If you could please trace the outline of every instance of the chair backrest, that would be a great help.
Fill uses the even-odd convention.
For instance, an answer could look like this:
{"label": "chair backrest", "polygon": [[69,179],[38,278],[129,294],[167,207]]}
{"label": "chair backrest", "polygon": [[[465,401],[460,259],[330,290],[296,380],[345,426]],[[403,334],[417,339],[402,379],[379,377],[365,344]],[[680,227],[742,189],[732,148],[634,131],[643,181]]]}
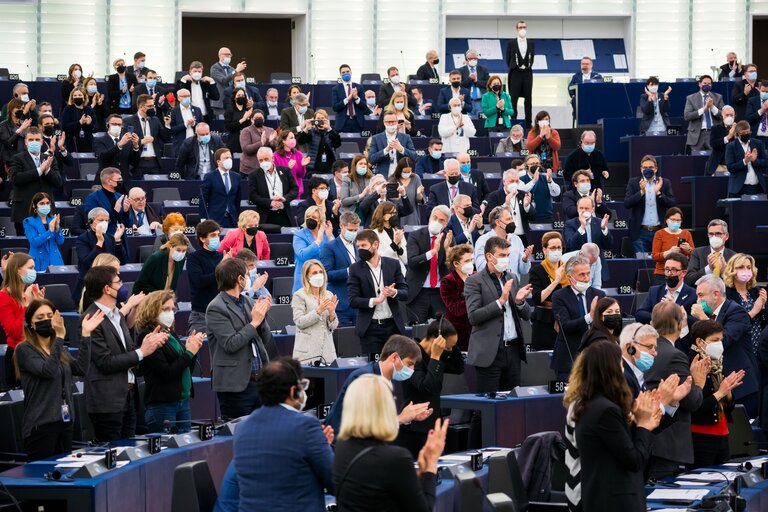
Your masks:
{"label": "chair backrest", "polygon": [[285,277],[277,277],[272,279],[272,296],[275,304],[291,304],[293,285],[293,276],[287,276]]}
{"label": "chair backrest", "polygon": [[275,331],[277,330],[284,331],[286,326],[293,325],[293,314],[291,304],[275,304],[269,310],[267,319],[271,330]]}
{"label": "chair backrest", "polygon": [[488,493],[503,493],[512,498],[515,502],[519,511],[523,512],[528,509],[528,496],[519,469],[515,453],[510,450],[501,450],[490,455],[488,459]]}
{"label": "chair backrest", "polygon": [[129,297],[132,293],[132,290],[135,283],[136,282],[123,282],[123,286],[125,287],[126,292],[128,295]]}
{"label": "chair backrest", "polygon": [[159,202],[161,203],[166,200],[171,201],[181,201],[180,193],[178,188],[156,188],[152,190],[152,202]]}
{"label": "chair backrest", "polygon": [[486,495],[486,498],[491,510],[494,512],[519,512],[517,505],[513,499],[503,493],[494,493]]}
{"label": "chair backrest", "polygon": [[485,495],[480,482],[473,471],[468,471],[459,473],[454,476],[458,490],[458,503],[454,501],[454,512],[473,512],[482,511],[485,500]]}
{"label": "chair backrest", "polygon": [[343,327],[335,330],[333,334],[336,344],[336,350],[338,357],[355,357],[361,355],[362,351],[359,338],[355,333],[355,327]]}
{"label": "chair backrest", "polygon": [[[7,247],[0,249],[0,257],[4,256],[10,252],[11,253],[28,253],[29,249],[28,248],[20,247]],[[10,232],[6,230],[7,233],[10,234]]]}
{"label": "chair backrest", "polygon": [[627,258],[634,258],[636,257],[632,243],[632,240],[628,237],[622,237],[621,244],[621,253],[622,257]]}
{"label": "chair backrest", "polygon": [[[191,226],[196,227],[200,222],[200,213],[186,213],[185,216],[185,221],[187,226]],[[190,240],[195,237],[195,235],[189,235]]]}
{"label": "chair backrest", "polygon": [[93,192],[93,190],[89,188],[84,189],[82,188],[76,188],[71,190],[70,199],[74,199],[79,198],[84,202],[85,198]]}
{"label": "chair backrest", "polygon": [[651,285],[654,284],[654,268],[642,268],[637,270],[637,283],[636,292],[648,292]]}
{"label": "chair backrest", "polygon": [[532,352],[527,354],[527,364],[522,365],[521,374],[521,386],[527,386],[547,385],[551,380],[556,380],[556,376],[551,367],[551,357],[550,352],[542,351]]}
{"label": "chair backrest", "polygon": [[49,284],[45,286],[45,298],[51,301],[60,311],[64,312],[77,311],[77,306],[71,296],[70,287],[66,284]]}
{"label": "chair backrest", "polygon": [[358,143],[354,141],[343,141],[337,150],[338,153],[352,153],[356,154],[360,152],[360,149]]}
{"label": "chair backrest", "polygon": [[99,170],[99,162],[83,162],[79,164],[79,175],[80,179],[85,180],[89,174],[97,174]]}
{"label": "chair backrest", "polygon": [[729,441],[731,457],[754,456],[758,455],[758,446],[751,443],[754,441],[754,436],[747,412],[744,405],[739,404],[734,407],[732,414],[733,422],[728,424],[729,430]]}
{"label": "chair backrest", "polygon": [[217,493],[208,465],[206,461],[194,461],[181,464],[175,468],[173,479],[172,504],[171,512],[213,512],[217,498]]}
{"label": "chair backrest", "polygon": [[179,71],[175,72],[174,79],[174,83],[178,82],[181,78],[187,74],[187,71],[181,70],[183,71]]}
{"label": "chair backrest", "polygon": [[294,253],[292,244],[287,242],[283,242],[279,243],[270,243],[270,257],[273,261],[281,257],[288,257],[288,263],[294,263]]}
{"label": "chair backrest", "polygon": [[478,162],[476,168],[483,172],[501,172],[501,163],[494,161],[488,162]]}
{"label": "chair backrest", "polygon": [[378,73],[365,73],[361,74],[361,83],[364,84],[368,83],[375,82],[381,83],[382,81],[381,75]]}
{"label": "chair backrest", "polygon": [[288,72],[274,72],[270,74],[270,81],[281,80],[291,80],[292,78],[292,74]]}
{"label": "chair backrest", "polygon": [[0,68],[0,78],[9,78],[10,75],[9,70],[8,68]]}
{"label": "chair backrest", "polygon": [[139,263],[145,263],[148,258],[153,254],[154,250],[154,245],[142,245],[144,246],[139,246],[137,254],[137,259]]}

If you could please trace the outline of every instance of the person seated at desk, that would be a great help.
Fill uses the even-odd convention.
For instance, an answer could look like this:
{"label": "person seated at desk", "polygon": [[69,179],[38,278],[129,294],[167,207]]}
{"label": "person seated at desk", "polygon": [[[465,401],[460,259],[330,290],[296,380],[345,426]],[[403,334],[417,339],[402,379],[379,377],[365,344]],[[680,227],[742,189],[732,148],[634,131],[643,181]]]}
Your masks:
{"label": "person seated at desk", "polygon": [[428,147],[424,155],[417,160],[415,170],[416,174],[421,178],[423,178],[425,174],[441,174],[443,170],[444,164],[446,158],[443,154],[443,143],[441,139],[432,138],[434,139],[430,139]]}
{"label": "person seated at desk", "polygon": [[168,241],[155,252],[144,262],[133,286],[132,295],[143,292],[147,294],[159,290],[169,290],[176,291],[179,278],[184,267],[190,242],[185,235],[177,233],[170,237]]}
{"label": "person seated at desk", "polygon": [[191,428],[190,400],[193,385],[191,371],[194,367],[197,354],[202,345],[205,332],[194,332],[182,343],[179,335],[174,331],[177,300],[173,290],[156,290],[148,294],[138,307],[136,326],[137,333],[136,340],[140,346],[145,336],[154,332],[163,332],[167,334],[167,342],[141,361],[141,367],[145,382],[144,399],[145,423],[149,432],[165,432],[169,430],[181,433],[189,432]]}
{"label": "person seated at desk", "polygon": [[304,262],[301,268],[301,279],[300,288],[294,292],[291,303],[294,324],[296,328],[295,342],[293,349],[293,357],[303,364],[309,365],[316,362],[326,365],[336,360],[336,351],[334,345],[333,332],[339,325],[336,309],[339,303],[339,298],[327,290],[328,281],[326,272],[321,262],[316,259],[309,259]]}
{"label": "person seated at desk", "polygon": [[85,232],[78,236],[75,242],[76,253],[78,257],[78,280],[72,294],[73,301],[79,302],[84,285],[84,278],[88,270],[92,267],[94,259],[100,254],[109,253],[117,256],[121,264],[126,264],[129,260],[123,238],[125,230],[123,224],[118,225],[113,235],[108,233],[109,215],[107,211],[99,206],[88,211],[88,228]]}
{"label": "person seated at desk", "polygon": [[624,201],[624,206],[630,213],[629,236],[635,253],[651,253],[654,235],[661,227],[661,220],[667,210],[676,204],[672,189],[671,183],[669,179],[658,176],[658,168],[656,160],[652,155],[645,155],[641,160],[640,164],[641,176],[632,177],[628,180]]}
{"label": "person seated at desk", "polygon": [[36,272],[45,272],[52,265],[64,265],[59,246],[65,242],[61,231],[60,220],[60,214],[51,215],[52,200],[50,195],[44,192],[38,192],[32,198],[30,206],[30,216],[24,219],[24,232],[30,246],[29,255],[34,259]]}
{"label": "person seated at desk", "polygon": [[411,85],[410,92],[415,102],[414,110],[416,116],[431,116],[434,110],[433,107],[434,101],[428,98],[424,98],[422,87],[418,85]]}
{"label": "person seated at desk", "polygon": [[14,359],[24,395],[25,403],[21,432],[28,463],[72,451],[73,427],[77,408],[72,396],[73,376],[85,377],[90,365],[91,332],[106,318],[101,309],[92,316],[87,314],[80,323],[79,348],[76,360],[71,357],[64,340],[66,333],[64,321],[55,305],[47,299],[40,298],[31,301],[24,313],[24,339],[16,348],[14,356],[8,359]]}
{"label": "person seated at desk", "polygon": [[173,145],[175,150],[178,151],[185,139],[194,137],[195,131],[195,126],[203,121],[203,115],[199,107],[191,105],[191,94],[189,90],[180,88],[177,92],[177,97],[179,101],[179,105],[173,108],[170,113],[171,119],[171,124],[170,131]]}
{"label": "person seated at desk", "polygon": [[667,210],[664,220],[666,227],[658,230],[654,235],[652,249],[652,257],[656,264],[654,272],[656,284],[665,284],[665,279],[664,266],[666,258],[671,254],[676,253],[682,254],[688,259],[694,249],[692,237],[690,231],[681,228],[682,220],[682,210],[677,207],[673,207]]}
{"label": "person seated at desk", "polygon": [[726,147],[729,143],[736,138],[736,129],[734,108],[729,105],[725,105],[722,110],[723,118],[723,124],[719,124],[713,127],[710,133],[710,140],[711,152],[706,164],[706,169],[705,174],[709,176],[713,175],[717,172],[724,172],[728,170],[725,164]]}
{"label": "person seated at desk", "polygon": [[577,170],[584,169],[590,170],[592,179],[591,184],[591,189],[595,190],[599,189],[604,190],[606,185],[606,180],[610,179],[610,174],[605,157],[601,151],[596,148],[596,135],[594,131],[590,130],[584,130],[581,135],[579,147],[569,155],[563,165],[562,174],[567,189],[572,182],[572,176]]}
{"label": "person seated at desk", "polygon": [[592,189],[592,172],[587,169],[579,169],[571,176],[571,188],[562,194],[561,201],[561,208],[567,221],[578,216],[577,201],[583,197],[591,197],[596,204],[596,214],[601,217],[611,214],[610,210],[603,204],[603,192],[602,188]]}
{"label": "person seated at desk", "polygon": [[577,117],[576,106],[576,94],[577,86],[589,82],[602,82],[603,78],[601,74],[593,70],[593,59],[585,55],[580,61],[580,71],[576,73],[572,76],[568,85],[568,92],[573,113],[574,125]]}
{"label": "person seated at desk", "polygon": [[669,96],[672,87],[668,87],[666,91],[660,95],[658,91],[659,85],[658,77],[652,76],[646,80],[646,85],[644,93],[640,96],[640,104],[639,108],[642,113],[639,128],[641,135],[650,134],[666,134],[670,123],[668,114],[669,108]]}
{"label": "person seated at desk", "polygon": [[508,153],[514,153],[521,154],[524,150],[527,151],[527,147],[523,141],[524,135],[524,131],[522,125],[516,124],[510,128],[509,136],[500,140],[499,141],[495,150],[495,155],[499,156]]}
{"label": "person seated at desk", "polygon": [[334,239],[333,232],[333,227],[330,221],[326,219],[324,210],[317,206],[311,206],[304,212],[304,221],[301,229],[294,233],[292,242],[295,261],[294,264],[294,279],[292,293],[294,293],[302,287],[302,269],[305,262],[311,259],[319,259],[321,247]]}
{"label": "person seated at desk", "polygon": [[307,183],[307,188],[310,196],[298,203],[296,210],[296,214],[298,219],[303,219],[308,208],[312,206],[316,206],[321,209],[327,220],[331,222],[334,233],[338,233],[339,225],[339,212],[341,205],[341,200],[330,200],[330,191],[327,182],[320,176],[312,176]]}
{"label": "person seated at desk", "polygon": [[260,218],[259,213],[253,210],[243,210],[240,214],[238,218],[237,228],[229,230],[222,241],[218,249],[219,253],[227,253],[231,256],[236,256],[241,249],[248,248],[257,256],[260,261],[265,261],[270,259],[270,251],[269,242],[266,234],[259,229]]}
{"label": "person seated at desk", "polygon": [[736,125],[736,133],[738,138],[730,142],[726,147],[726,165],[730,174],[728,182],[728,196],[739,198],[743,195],[765,194],[767,190],[766,186],[765,173],[768,168],[768,155],[761,141],[751,136],[751,130],[749,124],[745,121],[739,121]]}
{"label": "person seated at desk", "polygon": [[159,232],[162,228],[163,213],[161,204],[155,203],[159,211],[155,211],[155,207],[151,204],[147,202],[147,196],[145,191],[139,187],[132,187],[127,194],[130,202],[130,209],[121,211],[122,217],[122,223],[127,226],[132,227],[135,235],[151,236]]}
{"label": "person seated at desk", "polygon": [[445,152],[450,153],[466,153],[470,148],[470,138],[475,136],[477,130],[468,114],[463,114],[461,108],[461,100],[458,98],[452,98],[449,102],[450,112],[441,115],[438,127],[438,132],[441,136]]}
{"label": "person seated at desk", "polygon": [[265,365],[256,379],[255,388],[264,405],[238,424],[233,444],[234,464],[239,490],[239,510],[266,510],[317,511],[325,510],[325,491],[335,493],[332,475],[334,455],[329,445],[334,441],[334,431],[328,427],[323,427],[317,419],[301,413],[306,404],[309,381],[304,378],[300,363],[292,358],[280,357]]}

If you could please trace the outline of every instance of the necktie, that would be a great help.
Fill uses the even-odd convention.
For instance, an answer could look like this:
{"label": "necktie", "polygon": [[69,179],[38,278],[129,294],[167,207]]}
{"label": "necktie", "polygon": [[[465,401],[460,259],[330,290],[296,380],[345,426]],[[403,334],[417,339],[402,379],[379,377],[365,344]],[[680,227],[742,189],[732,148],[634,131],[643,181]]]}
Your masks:
{"label": "necktie", "polygon": [[717,256],[715,262],[714,269],[713,267],[713,272],[716,276],[720,277],[721,268],[720,267],[720,256],[719,252],[717,252],[713,253]]}
{"label": "necktie", "polygon": [[[705,113],[705,125],[706,129],[711,129],[712,124],[712,120],[710,110],[706,108]],[[706,107],[706,102],[709,97],[708,93],[707,95],[704,96],[704,101]]]}
{"label": "necktie", "polygon": [[592,241],[591,224],[589,221],[586,225],[586,234],[588,243],[591,243]]}
{"label": "necktie", "polygon": [[584,294],[580,293],[577,296],[579,307],[580,316],[582,317],[586,315],[586,313],[584,303]]}
{"label": "necktie", "polygon": [[154,95],[154,90],[152,87],[148,92],[148,93],[150,96]]}
{"label": "necktie", "polygon": [[436,240],[437,236],[431,236],[431,246],[430,250],[434,253],[430,261],[430,288],[436,288],[438,281],[438,255],[435,249]]}
{"label": "necktie", "polygon": [[144,212],[138,212],[137,215],[137,226],[139,226],[139,227],[143,225],[144,216]]}
{"label": "necktie", "polygon": [[457,194],[457,190],[456,186],[452,186],[451,189],[451,199],[454,200]]}
{"label": "necktie", "polygon": [[119,141],[118,137],[117,139],[116,137],[114,140],[115,145],[117,145]]}
{"label": "necktie", "polygon": [[39,156],[35,156],[34,159],[36,167],[39,169],[40,165],[40,158]]}
{"label": "necktie", "polygon": [[[354,117],[354,111],[353,102],[354,101],[350,100],[347,105],[347,115],[350,117]],[[347,84],[347,95],[349,96],[351,93],[351,84]]]}
{"label": "necktie", "polygon": [[229,193],[231,188],[229,175],[228,172],[224,172],[224,183],[226,192]]}
{"label": "necktie", "polygon": [[761,116],[761,131],[763,132],[768,131],[768,117],[765,112]]}

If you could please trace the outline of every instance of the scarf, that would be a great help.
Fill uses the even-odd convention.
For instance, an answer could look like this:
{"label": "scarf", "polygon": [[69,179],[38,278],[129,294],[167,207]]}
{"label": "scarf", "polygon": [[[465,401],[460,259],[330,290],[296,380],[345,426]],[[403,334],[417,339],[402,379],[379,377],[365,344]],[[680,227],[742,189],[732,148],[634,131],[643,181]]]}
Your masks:
{"label": "scarf", "polygon": [[[711,364],[709,375],[714,391],[718,390],[723,380],[723,357],[717,360],[710,358]],[[707,357],[706,352],[694,343],[690,347],[702,358]],[[722,404],[720,400],[718,403],[718,410],[722,411]]]}
{"label": "scarf", "polygon": [[[546,258],[540,263],[549,276],[550,282],[554,282],[556,270],[560,265],[559,261],[557,265],[553,263],[547,258]],[[564,271],[562,277],[560,281],[560,286],[565,287],[569,286],[567,275]]]}

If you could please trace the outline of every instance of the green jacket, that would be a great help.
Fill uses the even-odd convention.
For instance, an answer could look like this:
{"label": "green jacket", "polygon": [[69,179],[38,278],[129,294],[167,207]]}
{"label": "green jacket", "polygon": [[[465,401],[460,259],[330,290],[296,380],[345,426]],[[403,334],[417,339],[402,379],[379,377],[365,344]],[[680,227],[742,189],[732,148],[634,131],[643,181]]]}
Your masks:
{"label": "green jacket", "polygon": [[[150,256],[144,264],[133,286],[132,294],[136,294],[143,292],[147,294],[155,291],[164,289],[168,273],[168,268],[169,254],[168,250],[158,250]],[[169,288],[175,292],[179,277],[183,269],[185,261],[175,262],[174,271]]]}
{"label": "green jacket", "polygon": [[[498,126],[498,111],[496,106],[497,98],[496,94],[492,91],[488,91],[482,95],[482,111],[486,117],[484,128],[493,128]],[[505,91],[501,91],[501,96],[504,101],[505,110],[502,114],[502,117],[505,127],[509,129],[512,125],[511,116],[514,115],[514,110],[512,106],[510,96]]]}

